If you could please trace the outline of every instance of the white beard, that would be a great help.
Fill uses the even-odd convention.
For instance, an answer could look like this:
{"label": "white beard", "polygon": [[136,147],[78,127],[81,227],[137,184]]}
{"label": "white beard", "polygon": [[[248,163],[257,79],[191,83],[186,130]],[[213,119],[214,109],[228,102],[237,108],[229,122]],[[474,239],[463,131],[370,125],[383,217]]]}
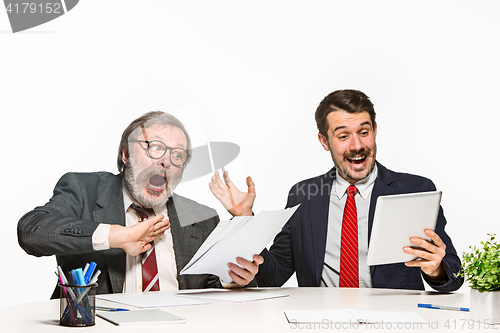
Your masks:
{"label": "white beard", "polygon": [[[148,168],[140,168],[136,159],[131,155],[128,162],[124,168],[124,176],[125,186],[133,198],[144,208],[151,208],[154,206],[165,205],[176,187],[181,181],[181,177],[177,177],[176,179],[172,179],[169,170],[157,166],[153,166]],[[166,177],[166,188],[160,193],[153,193],[144,186],[140,185],[146,183],[153,174],[164,174]]]}

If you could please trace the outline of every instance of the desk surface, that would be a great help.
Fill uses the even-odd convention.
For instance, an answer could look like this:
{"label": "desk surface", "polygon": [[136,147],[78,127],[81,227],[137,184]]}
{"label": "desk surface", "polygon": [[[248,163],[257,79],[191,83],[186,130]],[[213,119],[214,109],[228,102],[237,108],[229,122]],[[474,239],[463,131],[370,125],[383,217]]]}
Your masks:
{"label": "desk surface", "polygon": [[[417,303],[432,303],[441,305],[469,307],[469,295],[460,293],[442,294],[432,292],[379,289],[310,288],[259,288],[262,292],[289,294],[287,297],[241,303],[222,301],[213,301],[208,305],[201,305],[163,308],[186,319],[186,324],[176,324],[148,326],[157,329],[168,328],[169,332],[256,332],[331,331],[340,329],[344,331],[355,330],[383,330],[413,332],[439,332],[500,330],[500,326],[492,326],[476,323],[469,319],[469,313],[457,311],[423,309],[417,308]],[[59,332],[71,330],[85,330],[85,332],[137,332],[139,326],[116,326],[96,316],[96,326],[85,328],[67,328],[58,326],[59,300],[46,301],[21,305],[0,310],[0,332]],[[415,311],[428,321],[428,324],[399,323],[386,326],[379,324],[360,324],[343,326],[312,324],[293,325],[288,322],[284,314],[285,310],[345,309],[346,308],[383,311]],[[118,306],[117,304],[97,299],[96,305]]]}

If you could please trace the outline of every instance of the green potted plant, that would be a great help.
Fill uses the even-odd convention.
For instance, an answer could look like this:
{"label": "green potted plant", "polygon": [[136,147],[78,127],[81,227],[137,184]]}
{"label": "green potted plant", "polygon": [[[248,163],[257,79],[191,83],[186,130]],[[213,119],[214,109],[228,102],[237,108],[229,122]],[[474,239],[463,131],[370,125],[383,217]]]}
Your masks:
{"label": "green potted plant", "polygon": [[470,246],[468,252],[464,252],[462,256],[462,271],[458,273],[468,281],[471,287],[470,302],[470,308],[471,318],[486,323],[491,324],[500,323],[500,245],[495,240],[495,234],[488,234],[490,239],[484,242],[480,242],[483,248],[478,248]]}

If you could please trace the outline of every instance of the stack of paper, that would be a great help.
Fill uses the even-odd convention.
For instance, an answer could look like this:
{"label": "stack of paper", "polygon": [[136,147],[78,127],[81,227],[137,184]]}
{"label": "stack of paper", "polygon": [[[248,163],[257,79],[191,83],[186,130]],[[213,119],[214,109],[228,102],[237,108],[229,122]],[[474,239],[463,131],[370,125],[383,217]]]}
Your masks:
{"label": "stack of paper", "polygon": [[127,293],[105,294],[97,295],[96,298],[108,301],[129,305],[142,308],[167,307],[187,306],[196,305],[205,305],[210,303],[197,300],[184,299],[176,297],[175,293],[151,292],[146,293]]}
{"label": "stack of paper", "polygon": [[252,262],[253,254],[259,254],[282,228],[299,206],[299,205],[284,210],[276,211],[268,211],[262,212],[255,216],[243,217],[236,217],[231,220],[221,221],[205,241],[187,265],[181,270],[180,274],[213,274],[218,276],[226,283],[230,283],[232,280],[228,274],[227,264],[230,262],[236,263],[236,257],[241,257]]}
{"label": "stack of paper", "polygon": [[99,312],[95,314],[100,317],[116,325],[152,325],[156,324],[158,325],[174,323],[185,323],[185,319],[169,312],[159,309],[149,309],[145,310],[141,310],[110,312],[101,313]]}

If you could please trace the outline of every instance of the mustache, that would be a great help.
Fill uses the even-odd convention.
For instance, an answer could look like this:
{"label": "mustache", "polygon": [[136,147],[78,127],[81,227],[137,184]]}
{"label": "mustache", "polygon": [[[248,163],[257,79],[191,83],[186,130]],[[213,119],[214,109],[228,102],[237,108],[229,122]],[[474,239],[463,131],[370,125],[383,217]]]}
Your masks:
{"label": "mustache", "polygon": [[168,169],[156,166],[151,166],[140,172],[139,173],[136,177],[136,182],[139,183],[146,182],[150,178],[155,175],[160,175],[165,177],[167,184],[171,179],[171,175]]}
{"label": "mustache", "polygon": [[361,156],[362,157],[367,157],[371,155],[372,154],[372,150],[368,148],[363,147],[361,149],[344,153],[343,156],[344,160],[349,159],[353,159],[353,158]]}

